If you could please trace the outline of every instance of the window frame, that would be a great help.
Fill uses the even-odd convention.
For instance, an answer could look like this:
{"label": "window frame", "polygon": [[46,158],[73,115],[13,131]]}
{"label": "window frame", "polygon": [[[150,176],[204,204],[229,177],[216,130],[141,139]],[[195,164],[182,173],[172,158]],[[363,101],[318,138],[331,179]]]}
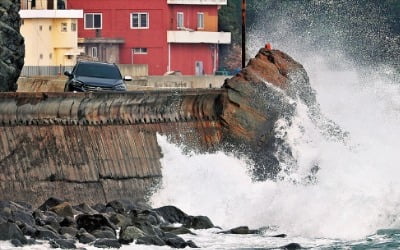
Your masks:
{"label": "window frame", "polygon": [[[130,28],[133,29],[149,29],[149,24],[150,20],[149,16],[150,16],[149,12],[131,12],[130,15]],[[137,15],[138,17],[138,26],[133,26],[133,15]],[[141,15],[145,15],[146,17],[146,26],[142,26],[141,21]]]}
{"label": "window frame", "polygon": [[[204,19],[204,12],[197,12],[197,29],[203,29],[205,28]],[[201,23],[201,27],[200,25]]]}
{"label": "window frame", "polygon": [[[84,16],[84,29],[87,30],[93,30],[102,29],[103,18],[102,17],[102,13],[85,13]],[[93,27],[92,28],[88,28],[87,25],[87,15],[92,15],[93,21],[92,19],[93,23]],[[94,17],[95,15],[99,15],[100,17],[100,28],[94,27],[95,26]]]}
{"label": "window frame", "polygon": [[148,48],[140,47],[141,48],[137,47],[139,48],[132,48],[132,53],[136,55],[147,55],[148,53]]}
{"label": "window frame", "polygon": [[[185,27],[184,24],[184,12],[177,12],[177,18],[176,23],[177,29],[181,29]],[[181,15],[181,20],[180,18]],[[181,27],[180,25],[181,22]]]}
{"label": "window frame", "polygon": [[68,32],[68,23],[66,22],[62,22],[61,25],[61,32]]}

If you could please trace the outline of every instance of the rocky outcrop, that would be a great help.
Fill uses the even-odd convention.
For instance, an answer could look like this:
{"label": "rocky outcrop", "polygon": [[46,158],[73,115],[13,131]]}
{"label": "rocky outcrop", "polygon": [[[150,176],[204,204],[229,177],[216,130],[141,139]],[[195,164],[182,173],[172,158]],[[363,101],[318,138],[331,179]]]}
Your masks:
{"label": "rocky outcrop", "polygon": [[1,0],[0,3],[0,92],[13,91],[17,91],[17,81],[24,63],[24,55],[25,51],[23,38],[19,32],[20,28],[20,18],[19,16],[20,0]]}
{"label": "rocky outcrop", "polygon": [[[223,125],[224,144],[223,149],[233,151],[246,156],[254,162],[254,178],[258,180],[269,178],[274,178],[280,169],[277,153],[278,149],[284,147],[284,143],[276,137],[275,127],[279,119],[285,119],[290,120],[293,116],[296,105],[292,100],[303,98],[309,102],[315,102],[315,97],[309,84],[308,76],[302,65],[286,54],[278,50],[270,50],[263,48],[259,52],[240,73],[225,82],[223,88],[227,90],[227,97],[221,105],[222,109],[220,117]],[[286,148],[287,153],[286,157],[290,157],[290,148]]]}
{"label": "rocky outcrop", "polygon": [[[0,240],[10,240],[14,246],[21,247],[25,245],[42,244],[35,240],[47,240],[52,248],[73,249],[77,248],[75,243],[89,244],[99,248],[119,248],[123,245],[131,244],[134,240],[136,244],[167,246],[174,248],[197,247],[194,242],[185,240],[177,234],[191,233],[189,228],[198,229],[206,229],[213,226],[209,218],[205,216],[189,216],[177,208],[168,207],[168,216],[161,211],[165,211],[164,207],[156,209],[126,200],[115,200],[107,204],[102,203],[92,207],[85,205],[88,211],[94,211],[88,213],[84,211],[72,209],[72,214],[53,213],[61,203],[69,207],[74,207],[67,201],[55,198],[50,198],[37,209],[26,203],[18,203],[7,201],[0,201]],[[174,220],[171,223],[171,218],[182,217],[186,221],[192,221],[199,217],[208,223],[194,226],[188,225],[177,227]],[[179,215],[172,214],[177,211]],[[170,230],[175,229],[180,231]]]}

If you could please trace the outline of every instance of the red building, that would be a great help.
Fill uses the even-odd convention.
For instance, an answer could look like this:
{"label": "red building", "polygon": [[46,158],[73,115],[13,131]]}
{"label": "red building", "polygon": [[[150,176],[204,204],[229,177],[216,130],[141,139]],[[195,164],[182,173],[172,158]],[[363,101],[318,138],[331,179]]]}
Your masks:
{"label": "red building", "polygon": [[179,71],[185,75],[191,75],[214,74],[218,66],[218,44],[230,44],[230,32],[218,32],[218,10],[221,5],[226,5],[228,0],[86,0],[68,0],[67,9],[84,9],[84,19],[78,21],[78,34],[80,46],[84,47],[87,54],[98,58],[102,61],[112,62],[122,64],[147,64],[151,75],[161,75],[169,71]]}

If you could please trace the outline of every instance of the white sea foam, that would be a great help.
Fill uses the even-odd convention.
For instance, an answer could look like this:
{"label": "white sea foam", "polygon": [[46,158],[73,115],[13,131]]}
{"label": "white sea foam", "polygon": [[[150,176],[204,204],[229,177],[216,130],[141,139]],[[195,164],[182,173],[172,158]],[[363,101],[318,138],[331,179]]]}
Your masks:
{"label": "white sea foam", "polygon": [[[317,90],[317,99],[324,114],[339,124],[344,130],[349,132],[349,141],[345,144],[325,137],[310,118],[306,106],[300,103],[292,127],[284,127],[288,133],[286,139],[292,148],[298,164],[287,173],[283,174],[283,180],[278,181],[252,182],[246,171],[247,167],[245,161],[221,153],[189,156],[182,153],[179,147],[168,143],[164,137],[159,136],[158,140],[164,153],[163,166],[163,188],[151,199],[155,206],[174,204],[190,214],[208,215],[215,223],[226,228],[244,225],[255,227],[277,225],[280,232],[306,237],[318,237],[348,239],[356,239],[375,233],[377,229],[399,226],[398,215],[400,207],[400,191],[397,187],[400,183],[400,155],[398,151],[400,147],[400,86],[384,78],[376,77],[365,81],[356,70],[351,68],[335,71],[324,65],[324,60],[319,57],[317,65],[314,58],[302,57],[312,85]],[[314,181],[308,181],[310,170],[315,164],[319,168]]]}

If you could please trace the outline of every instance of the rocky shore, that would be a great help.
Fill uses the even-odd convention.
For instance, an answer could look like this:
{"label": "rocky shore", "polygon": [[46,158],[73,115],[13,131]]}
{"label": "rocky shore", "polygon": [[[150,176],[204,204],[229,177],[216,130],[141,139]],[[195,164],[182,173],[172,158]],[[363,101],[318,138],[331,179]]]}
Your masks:
{"label": "rocky shore", "polygon": [[[115,200],[105,204],[97,204],[93,206],[84,203],[73,205],[66,201],[55,198],[50,198],[36,209],[29,204],[21,202],[0,201],[0,240],[10,241],[13,246],[20,247],[27,245],[42,244],[47,241],[52,248],[71,249],[77,249],[77,242],[99,248],[119,248],[123,245],[134,243],[140,245],[170,246],[172,248],[199,248],[192,240],[187,241],[178,235],[187,234],[196,234],[191,230],[206,229],[216,227],[207,216],[192,216],[173,206],[166,206],[158,208],[153,208],[143,203],[135,203],[125,200]],[[253,230],[243,226],[220,232],[226,234],[261,234],[261,230]],[[300,245],[289,244],[281,249],[299,249]],[[275,237],[286,237],[281,234]]]}

